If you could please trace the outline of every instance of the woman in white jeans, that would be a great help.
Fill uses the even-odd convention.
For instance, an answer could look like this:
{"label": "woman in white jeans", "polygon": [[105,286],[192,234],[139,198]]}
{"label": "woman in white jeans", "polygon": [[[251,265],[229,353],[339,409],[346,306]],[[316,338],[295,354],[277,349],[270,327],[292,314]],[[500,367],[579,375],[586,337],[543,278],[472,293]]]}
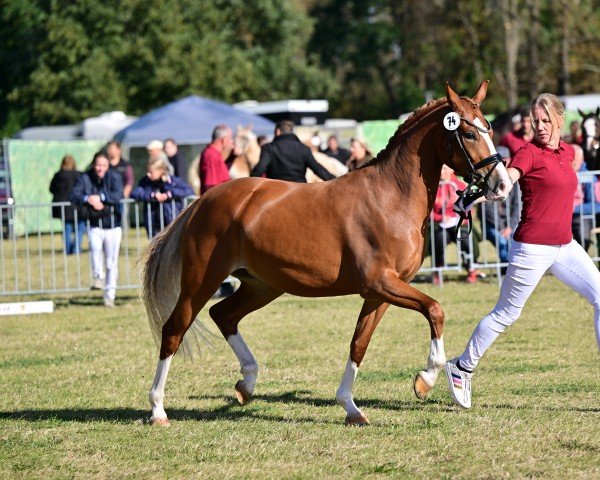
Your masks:
{"label": "woman in white jeans", "polygon": [[71,200],[74,204],[84,206],[87,213],[89,242],[93,276],[92,289],[104,289],[104,306],[113,307],[116,294],[119,250],[122,236],[120,202],[123,198],[123,184],[121,175],[115,170],[110,168],[109,160],[103,152],[97,152],[94,156],[91,168],[79,178],[72,191]]}
{"label": "woman in white jeans", "polygon": [[493,310],[479,322],[472,335],[464,352],[458,357],[445,363],[449,389],[454,402],[462,408],[471,408],[471,376],[484,353],[504,330],[518,319],[527,300],[544,274],[548,270],[564,283],[586,298],[594,309],[594,324],[597,343],[600,349],[600,273],[591,259],[580,245],[572,238],[571,227],[574,195],[578,182],[572,163],[574,158],[574,149],[559,139],[564,121],[564,108],[558,97],[545,93],[536,97],[531,103],[531,116],[534,128],[534,139],[519,149],[507,171],[514,182],[518,180],[521,189],[523,206],[520,222],[515,232],[509,254],[509,263],[506,276],[502,284],[499,300]]}

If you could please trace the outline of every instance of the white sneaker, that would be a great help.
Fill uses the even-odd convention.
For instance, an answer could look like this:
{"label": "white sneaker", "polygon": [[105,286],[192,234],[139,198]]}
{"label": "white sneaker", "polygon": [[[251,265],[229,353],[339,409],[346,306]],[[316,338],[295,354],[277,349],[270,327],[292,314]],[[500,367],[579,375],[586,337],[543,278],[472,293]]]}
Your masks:
{"label": "white sneaker", "polygon": [[447,377],[448,387],[452,398],[455,404],[462,408],[467,409],[471,407],[471,381],[472,373],[467,373],[457,368],[458,357],[446,362],[445,369]]}
{"label": "white sneaker", "polygon": [[104,279],[98,278],[93,278],[91,288],[93,290],[103,290],[105,286],[104,281]]}
{"label": "white sneaker", "polygon": [[104,306],[107,307],[111,308],[115,306],[114,302],[115,301],[109,298],[105,298],[107,299],[104,299]]}

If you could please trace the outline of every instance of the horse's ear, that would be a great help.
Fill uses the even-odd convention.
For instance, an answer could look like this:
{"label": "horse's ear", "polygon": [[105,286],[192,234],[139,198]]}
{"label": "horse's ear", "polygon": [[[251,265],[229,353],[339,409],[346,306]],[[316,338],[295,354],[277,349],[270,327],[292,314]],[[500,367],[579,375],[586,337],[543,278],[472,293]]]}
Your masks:
{"label": "horse's ear", "polygon": [[453,110],[456,110],[459,102],[459,97],[457,93],[452,89],[449,83],[450,82],[446,82],[446,97],[449,103]]}
{"label": "horse's ear", "polygon": [[482,104],[486,96],[488,84],[489,84],[489,80],[484,80],[480,85],[473,99],[478,105]]}
{"label": "horse's ear", "polygon": [[579,114],[581,117],[585,117],[586,115],[581,111],[582,110],[578,108],[577,110]]}

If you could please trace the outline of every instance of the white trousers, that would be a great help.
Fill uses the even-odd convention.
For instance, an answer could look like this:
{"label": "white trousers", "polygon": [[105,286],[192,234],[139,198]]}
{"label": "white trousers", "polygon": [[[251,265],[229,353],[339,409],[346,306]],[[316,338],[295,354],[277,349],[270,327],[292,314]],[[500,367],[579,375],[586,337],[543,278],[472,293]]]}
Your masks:
{"label": "white trousers", "polygon": [[103,229],[98,227],[90,227],[88,231],[93,277],[96,279],[106,279],[104,291],[104,299],[114,300],[116,295],[116,290],[118,271],[118,261],[120,245],[122,237],[122,231],[121,227]]}
{"label": "white trousers", "polygon": [[465,350],[460,357],[460,365],[470,371],[474,370],[484,353],[504,330],[518,319],[525,304],[547,269],[557,278],[585,298],[594,308],[594,319],[596,339],[600,350],[600,273],[587,253],[576,241],[572,240],[569,244],[553,246],[530,244],[513,241],[509,254],[509,264],[502,285],[499,299],[493,310],[479,322],[470,339]]}

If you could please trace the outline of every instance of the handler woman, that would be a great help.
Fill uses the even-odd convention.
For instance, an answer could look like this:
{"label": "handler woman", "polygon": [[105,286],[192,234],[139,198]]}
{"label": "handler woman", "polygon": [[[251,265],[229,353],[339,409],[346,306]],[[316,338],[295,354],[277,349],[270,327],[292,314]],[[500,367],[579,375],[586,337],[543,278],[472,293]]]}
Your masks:
{"label": "handler woman", "polygon": [[464,352],[458,357],[445,363],[449,389],[454,402],[462,408],[471,408],[471,376],[483,354],[503,331],[518,319],[527,300],[544,274],[548,270],[561,281],[586,298],[594,308],[594,319],[596,338],[600,349],[600,273],[591,259],[584,250],[572,237],[571,228],[574,194],[578,184],[577,176],[572,166],[574,151],[572,147],[559,139],[564,121],[564,108],[558,97],[545,93],[536,97],[531,103],[531,117],[534,128],[534,139],[519,150],[507,170],[513,182],[519,181],[523,205],[521,219],[515,233],[509,254],[509,262],[506,276],[502,284],[499,300],[494,308],[475,328]]}

